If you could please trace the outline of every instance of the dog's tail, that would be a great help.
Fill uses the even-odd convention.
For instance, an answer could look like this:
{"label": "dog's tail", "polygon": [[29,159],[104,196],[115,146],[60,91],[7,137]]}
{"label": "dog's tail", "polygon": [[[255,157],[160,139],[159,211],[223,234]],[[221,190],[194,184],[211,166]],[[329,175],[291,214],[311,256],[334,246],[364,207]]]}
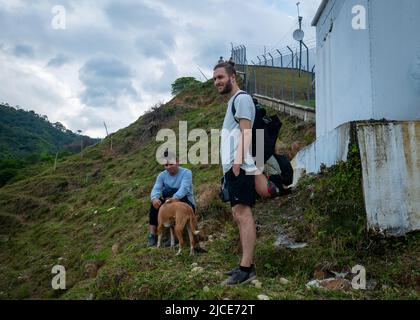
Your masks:
{"label": "dog's tail", "polygon": [[191,207],[191,215],[189,220],[190,230],[194,233],[192,234],[197,235],[199,234],[199,230],[196,230],[197,222],[196,214],[194,213],[194,209],[193,211]]}

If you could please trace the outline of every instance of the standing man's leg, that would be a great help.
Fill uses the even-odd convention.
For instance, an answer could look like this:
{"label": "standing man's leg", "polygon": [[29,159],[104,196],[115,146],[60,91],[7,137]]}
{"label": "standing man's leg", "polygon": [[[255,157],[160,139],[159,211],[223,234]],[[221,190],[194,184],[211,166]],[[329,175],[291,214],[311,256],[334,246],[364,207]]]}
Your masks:
{"label": "standing man's leg", "polygon": [[279,193],[279,190],[273,182],[268,179],[267,178],[264,174],[257,174],[259,175],[255,175],[255,189],[258,194],[262,197],[268,197],[273,196]]}
{"label": "standing man's leg", "polygon": [[231,170],[224,175],[227,182],[233,217],[234,220],[238,226],[242,250],[242,254],[240,266],[225,273],[231,276],[221,284],[232,285],[248,282],[256,277],[255,266],[253,263],[254,253],[256,241],[256,229],[254,219],[252,213],[251,208],[255,203],[255,181],[253,175],[246,175],[245,171],[241,169],[239,175],[235,176]]}
{"label": "standing man's leg", "polygon": [[242,245],[242,252],[243,250],[240,266],[245,267],[250,267],[253,263],[253,259],[255,247],[256,239],[256,229],[254,220],[250,206],[240,204],[233,206],[232,211],[234,218],[237,223],[239,229],[241,245]]}

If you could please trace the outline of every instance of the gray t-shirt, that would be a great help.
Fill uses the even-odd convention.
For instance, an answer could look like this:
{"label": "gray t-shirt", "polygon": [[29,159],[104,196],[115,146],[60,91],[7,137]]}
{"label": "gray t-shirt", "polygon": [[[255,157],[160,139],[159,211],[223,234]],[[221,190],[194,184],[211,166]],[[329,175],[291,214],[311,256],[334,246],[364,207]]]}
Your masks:
{"label": "gray t-shirt", "polygon": [[[232,108],[233,101],[238,94],[243,91],[239,90],[235,95],[230,98],[224,120],[221,135],[221,144],[220,148],[222,165],[224,173],[228,172],[232,166],[235,159],[237,149],[238,149],[240,134],[240,127],[233,117]],[[246,94],[240,94],[235,101],[235,106],[236,112],[235,117],[239,122],[239,119],[247,119],[251,121],[251,126],[253,125],[255,118],[255,106],[250,95]],[[254,160],[251,155],[249,149],[245,154],[244,161],[241,165],[241,168],[248,172],[254,171],[258,168],[254,165]]]}

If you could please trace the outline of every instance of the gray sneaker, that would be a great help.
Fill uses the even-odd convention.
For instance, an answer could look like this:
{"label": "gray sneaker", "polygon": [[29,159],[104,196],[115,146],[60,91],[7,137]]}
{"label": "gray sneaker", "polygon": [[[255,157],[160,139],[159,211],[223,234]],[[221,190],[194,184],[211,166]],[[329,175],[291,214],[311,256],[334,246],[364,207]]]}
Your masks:
{"label": "gray sneaker", "polygon": [[[224,273],[225,275],[232,276],[232,275],[240,270],[240,267],[239,266],[235,268],[228,271]],[[252,267],[252,271],[255,272],[255,265],[253,264],[250,266]]]}
{"label": "gray sneaker", "polygon": [[153,234],[149,234],[148,237],[148,246],[151,247],[152,247],[157,245],[157,235]]}
{"label": "gray sneaker", "polygon": [[227,279],[223,282],[222,281],[222,285],[234,285],[243,283],[247,283],[255,279],[256,277],[256,272],[252,268],[250,272],[246,272],[239,269],[234,273]]}

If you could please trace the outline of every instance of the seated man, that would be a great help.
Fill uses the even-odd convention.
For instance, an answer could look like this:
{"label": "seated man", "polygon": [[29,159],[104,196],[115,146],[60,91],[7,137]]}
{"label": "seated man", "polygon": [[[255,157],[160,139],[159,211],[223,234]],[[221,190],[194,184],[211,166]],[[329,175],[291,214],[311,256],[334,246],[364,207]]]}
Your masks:
{"label": "seated man", "polygon": [[149,246],[153,246],[157,245],[157,234],[156,236],[158,221],[158,212],[160,207],[167,199],[172,198],[178,199],[190,205],[195,213],[195,203],[192,184],[192,172],[188,169],[180,167],[177,157],[169,152],[165,152],[165,159],[166,163],[164,164],[165,170],[160,173],[157,178],[154,186],[151,192],[151,205],[149,215],[149,229],[148,242]]}

